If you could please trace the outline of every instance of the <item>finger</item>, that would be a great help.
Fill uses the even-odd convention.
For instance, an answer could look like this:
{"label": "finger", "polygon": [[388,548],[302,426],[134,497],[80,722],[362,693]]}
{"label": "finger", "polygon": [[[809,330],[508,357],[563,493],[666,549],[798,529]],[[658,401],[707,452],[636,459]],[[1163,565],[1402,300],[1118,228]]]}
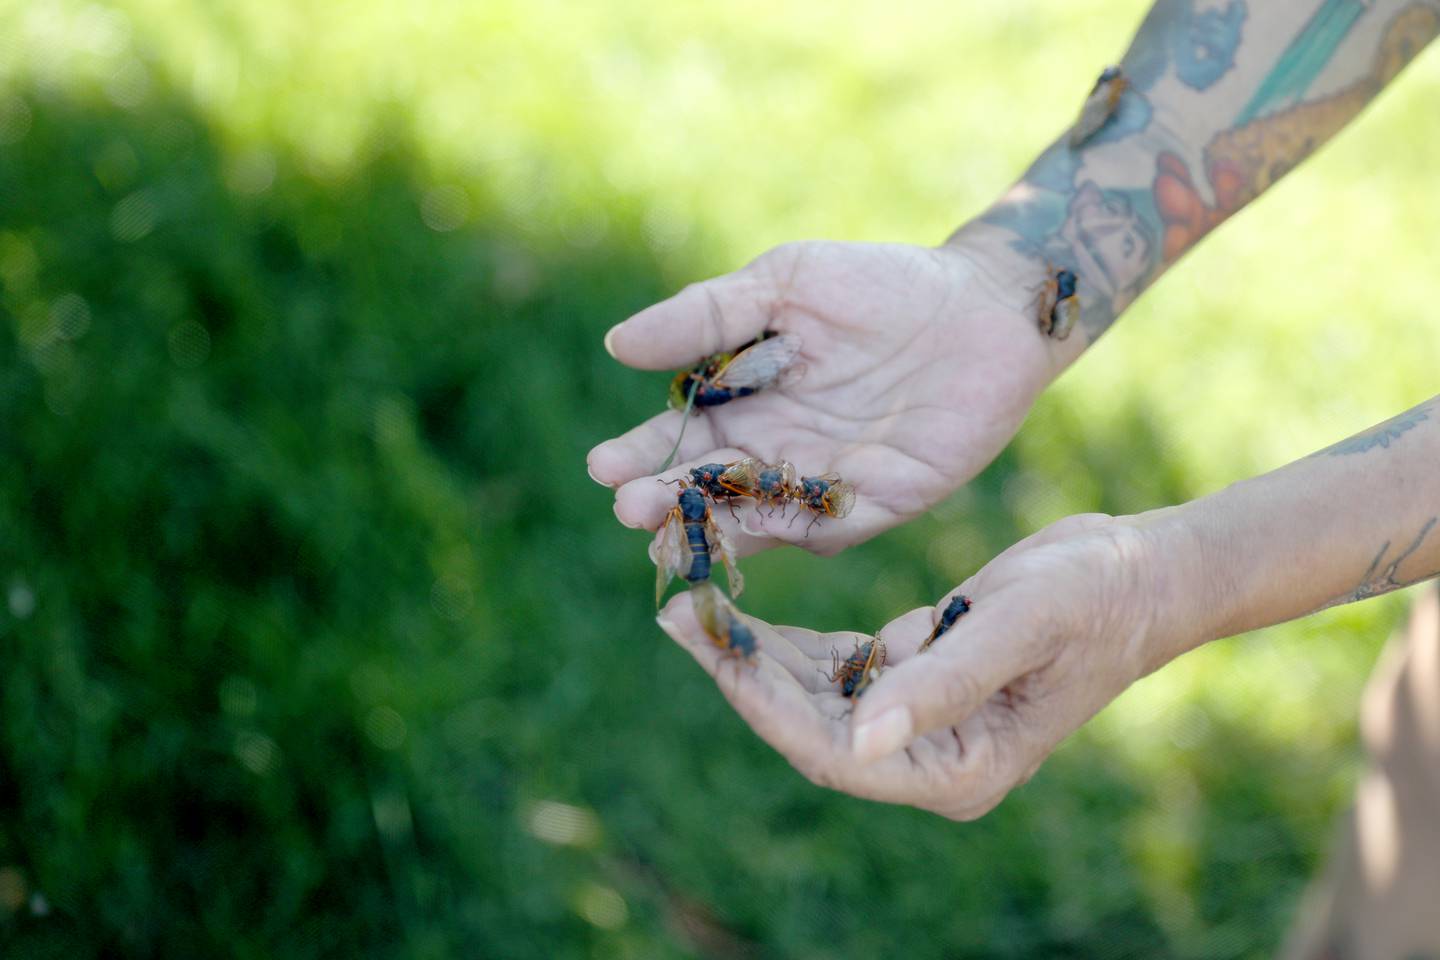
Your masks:
{"label": "finger", "polygon": [[758,509],[744,514],[740,528],[744,533],[772,544],[779,543],[794,545],[823,556],[832,555],[847,547],[870,538],[894,525],[895,515],[882,505],[861,495],[850,514],[843,518],[835,518],[816,513],[794,501],[778,512]]}
{"label": "finger", "polygon": [[812,697],[774,654],[786,656],[785,649],[795,650],[793,645],[764,622],[748,616],[744,619],[754,632],[759,651],[753,667],[717,648],[696,621],[689,592],[673,597],[656,620],[664,631],[686,649],[715,680],[724,696],[760,736],[806,775],[831,763],[844,752],[843,727],[829,722],[819,712]]}
{"label": "finger", "polygon": [[614,487],[651,474],[670,452],[680,436],[677,460],[689,460],[717,446],[709,416],[688,416],[676,410],[668,410],[653,417],[619,437],[603,442],[592,449],[587,457],[587,468],[592,479],[603,485]]}
{"label": "finger", "polygon": [[[781,664],[808,693],[816,694],[830,691],[836,687],[828,679],[832,667],[830,649],[842,642],[846,651],[852,648],[852,638],[858,634],[818,634],[814,631],[795,627],[778,627],[764,624],[767,629],[772,630],[779,639],[764,648],[764,652]],[[821,655],[816,656],[816,651],[823,651]]]}
{"label": "finger", "polygon": [[868,639],[867,635],[846,631],[827,633],[820,633],[804,628],[777,625],[772,628],[784,636],[816,664],[824,667],[828,675],[832,664],[832,653],[839,653],[843,657],[853,650],[857,641],[862,643]]}
{"label": "finger", "polygon": [[[955,764],[953,738],[932,744],[917,744],[913,755],[897,753],[870,764],[858,764],[848,749],[844,725],[821,708],[843,704],[847,710],[851,702],[805,692],[773,654],[780,652],[786,660],[792,655],[788,638],[797,637],[805,647],[826,644],[853,647],[854,633],[817,634],[794,626],[776,629],[755,618],[745,617],[760,644],[756,667],[749,667],[717,648],[696,624],[689,594],[683,594],[673,599],[656,621],[714,677],[723,694],[752,729],[814,783],[872,800],[925,806],[937,810],[955,801],[945,769]],[[973,740],[967,763],[978,771],[988,768],[983,730],[976,728],[968,734]]]}
{"label": "finger", "polygon": [[769,321],[774,288],[765,273],[751,266],[737,272],[688,286],[671,298],[641,311],[613,328],[605,335],[605,348],[620,362],[639,369],[658,370],[683,368],[710,354],[736,348],[762,333]]}
{"label": "finger", "polygon": [[894,619],[879,632],[880,637],[887,645],[887,664],[894,667],[914,656],[920,645],[929,635],[933,628],[936,615],[933,607],[921,607],[913,610]]}
{"label": "finger", "polygon": [[920,735],[945,726],[960,726],[998,690],[1039,665],[1043,639],[1028,604],[1002,591],[979,603],[947,633],[950,643],[934,646],[923,655],[913,657],[880,678],[857,707],[853,720],[852,744],[856,758],[864,763],[895,751]]}

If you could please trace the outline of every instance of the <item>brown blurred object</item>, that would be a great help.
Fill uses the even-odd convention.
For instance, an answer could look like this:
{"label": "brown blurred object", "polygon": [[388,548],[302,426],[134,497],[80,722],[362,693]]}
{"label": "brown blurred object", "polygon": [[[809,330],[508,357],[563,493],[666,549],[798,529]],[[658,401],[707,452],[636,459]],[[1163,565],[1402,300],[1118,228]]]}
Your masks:
{"label": "brown blurred object", "polygon": [[1431,586],[1418,596],[1406,630],[1391,641],[1367,687],[1361,709],[1362,737],[1371,762],[1358,787],[1355,806],[1343,820],[1326,874],[1308,892],[1296,924],[1280,957],[1284,960],[1410,960],[1440,958],[1440,591]]}

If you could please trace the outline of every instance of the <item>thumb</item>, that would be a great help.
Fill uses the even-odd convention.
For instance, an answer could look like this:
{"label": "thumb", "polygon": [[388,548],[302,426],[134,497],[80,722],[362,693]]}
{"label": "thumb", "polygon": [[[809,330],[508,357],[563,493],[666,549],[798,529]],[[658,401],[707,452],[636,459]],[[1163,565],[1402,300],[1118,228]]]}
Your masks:
{"label": "thumb", "polygon": [[685,367],[710,354],[731,350],[757,337],[770,321],[773,287],[766,275],[750,266],[736,272],[688,286],[674,296],[640,312],[610,329],[605,336],[605,348],[620,362],[639,369],[661,370]]}
{"label": "thumb", "polygon": [[1041,664],[1044,638],[1030,604],[1021,605],[1001,592],[976,601],[970,612],[947,631],[945,642],[913,656],[880,677],[854,709],[851,747],[858,761],[869,762],[903,748],[918,736],[948,726],[959,726],[996,692]]}

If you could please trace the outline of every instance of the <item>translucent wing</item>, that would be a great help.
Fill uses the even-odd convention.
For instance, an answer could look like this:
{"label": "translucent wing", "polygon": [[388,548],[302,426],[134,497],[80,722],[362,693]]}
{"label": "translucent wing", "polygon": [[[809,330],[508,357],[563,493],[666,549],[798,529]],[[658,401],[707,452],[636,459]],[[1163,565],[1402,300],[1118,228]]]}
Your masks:
{"label": "translucent wing", "polygon": [[1054,315],[1053,312],[1057,302],[1057,285],[1053,279],[1043,284],[1037,297],[1037,317],[1041,331],[1046,334],[1050,334]]}
{"label": "translucent wing", "polygon": [[1080,312],[1080,305],[1077,297],[1069,297],[1055,305],[1052,312],[1053,322],[1046,332],[1052,337],[1058,340],[1063,340],[1067,338],[1075,324]]}
{"label": "translucent wing", "polygon": [[712,642],[721,647],[728,647],[728,619],[722,612],[725,599],[718,588],[711,582],[705,581],[692,586],[691,595],[697,620]]}
{"label": "translucent wing", "polygon": [[758,646],[753,630],[743,621],[737,608],[712,582],[706,581],[691,586],[693,602],[697,620],[712,642],[717,646],[727,650],[733,655],[752,662]]}
{"label": "translucent wing", "polygon": [[719,485],[740,495],[753,496],[757,488],[759,471],[763,465],[754,458],[746,458],[728,465],[718,479]]}
{"label": "translucent wing", "polygon": [[731,596],[738,598],[743,591],[744,581],[736,563],[735,549],[733,544],[713,519],[706,523],[706,534],[712,553],[719,553],[727,573]]}
{"label": "translucent wing", "polygon": [[867,669],[877,671],[884,667],[887,661],[888,649],[884,640],[876,636],[873,641],[870,655],[866,665]]}
{"label": "translucent wing", "polygon": [[879,668],[872,668],[863,671],[854,686],[852,696],[859,699],[863,694],[870,684],[874,682],[882,672]]}
{"label": "translucent wing", "polygon": [[1070,146],[1080,147],[1104,125],[1109,116],[1106,100],[1098,90],[1088,98],[1082,108],[1080,115],[1072,129],[1070,136]]}
{"label": "translucent wing", "polygon": [[855,489],[851,483],[844,481],[836,481],[831,484],[826,496],[829,516],[839,519],[848,516],[853,508],[855,500]]}
{"label": "translucent wing", "polygon": [[759,389],[774,383],[786,369],[792,365],[801,347],[800,337],[793,335],[777,335],[763,340],[739,353],[715,375],[714,380],[719,386],[730,389],[743,388]]}
{"label": "translucent wing", "polygon": [[1128,83],[1121,75],[1109,80],[1102,76],[1094,87],[1083,105],[1079,116],[1071,131],[1069,141],[1072,148],[1079,148],[1104,126],[1119,106],[1120,97]]}
{"label": "translucent wing", "polygon": [[689,559],[687,551],[682,518],[679,509],[675,508],[670,511],[657,534],[653,553],[657,569],[656,592],[656,602],[657,608],[671,578],[684,569]]}

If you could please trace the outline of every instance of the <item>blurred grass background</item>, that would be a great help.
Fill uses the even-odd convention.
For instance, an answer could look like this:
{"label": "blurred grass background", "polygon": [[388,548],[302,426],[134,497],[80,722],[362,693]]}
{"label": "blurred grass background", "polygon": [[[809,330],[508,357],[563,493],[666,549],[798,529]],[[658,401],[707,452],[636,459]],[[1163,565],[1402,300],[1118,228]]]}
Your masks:
{"label": "blurred grass background", "polygon": [[[935,241],[987,204],[1068,121],[1099,64],[1117,58],[1147,6],[1142,0],[776,4],[251,2],[247,3],[0,1],[0,743],[0,953],[7,957],[182,956],[293,957],[1266,957],[1277,942],[1356,779],[1355,700],[1374,655],[1405,609],[1395,596],[1211,646],[1141,683],[1064,746],[1031,784],[971,826],[813,789],[747,732],[703,674],[653,626],[645,536],[614,524],[608,494],[585,478],[584,451],[662,407],[666,377],[620,370],[598,346],[607,326],[691,280],[733,268],[778,241],[807,237]],[[1434,274],[1440,63],[1427,56],[1352,131],[1184,262],[1040,403],[1018,439],[992,468],[925,519],[829,561],[781,552],[749,562],[748,612],[825,629],[871,628],[940,594],[1018,537],[1076,510],[1131,512],[1191,497],[1298,457],[1432,394],[1440,344],[1420,318]]]}

